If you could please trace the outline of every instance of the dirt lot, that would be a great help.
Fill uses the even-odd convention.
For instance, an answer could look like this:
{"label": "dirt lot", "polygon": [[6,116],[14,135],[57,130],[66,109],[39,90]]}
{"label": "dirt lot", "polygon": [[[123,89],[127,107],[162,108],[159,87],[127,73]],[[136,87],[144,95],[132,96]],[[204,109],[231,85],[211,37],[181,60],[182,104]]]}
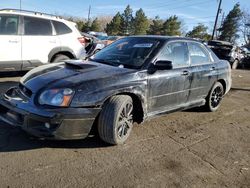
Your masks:
{"label": "dirt lot", "polygon": [[[0,123],[0,187],[125,187],[250,187],[250,71],[237,70],[233,72],[233,87],[229,94],[225,97],[221,108],[215,113],[200,112],[196,110],[175,113],[157,118],[135,127],[129,140],[125,145],[113,147],[108,146],[95,137],[73,142],[45,141],[34,140],[18,129],[12,128],[1,122]],[[18,77],[6,77],[0,79],[0,91],[2,92],[10,86],[17,84]]]}

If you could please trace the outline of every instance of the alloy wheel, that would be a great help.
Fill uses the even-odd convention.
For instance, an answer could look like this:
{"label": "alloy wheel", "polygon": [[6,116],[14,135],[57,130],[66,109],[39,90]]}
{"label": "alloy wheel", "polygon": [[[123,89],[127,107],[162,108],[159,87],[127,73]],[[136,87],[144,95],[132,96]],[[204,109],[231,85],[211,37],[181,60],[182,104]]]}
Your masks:
{"label": "alloy wheel", "polygon": [[223,95],[223,89],[219,86],[217,87],[216,87],[212,93],[211,98],[211,106],[214,108],[216,108],[220,103],[222,99]]}
{"label": "alloy wheel", "polygon": [[120,115],[119,116],[117,128],[117,134],[120,139],[124,139],[127,135],[129,131],[132,127],[133,123],[133,114],[132,116],[133,108],[133,104],[131,103],[127,103],[123,108],[121,111]]}

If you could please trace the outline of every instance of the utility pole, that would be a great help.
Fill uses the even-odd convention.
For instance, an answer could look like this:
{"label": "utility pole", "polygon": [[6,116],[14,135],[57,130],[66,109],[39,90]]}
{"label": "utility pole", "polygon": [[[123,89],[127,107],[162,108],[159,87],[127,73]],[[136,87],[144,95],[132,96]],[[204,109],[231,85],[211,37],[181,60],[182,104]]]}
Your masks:
{"label": "utility pole", "polygon": [[20,0],[19,3],[20,12],[22,9],[22,0]]}
{"label": "utility pole", "polygon": [[88,18],[88,27],[90,23],[90,15],[91,9],[91,5],[89,5]]}
{"label": "utility pole", "polygon": [[220,1],[219,4],[216,17],[214,27],[212,37],[212,41],[214,39],[215,33],[217,29],[217,25],[218,19],[221,9],[222,0],[218,0]]}

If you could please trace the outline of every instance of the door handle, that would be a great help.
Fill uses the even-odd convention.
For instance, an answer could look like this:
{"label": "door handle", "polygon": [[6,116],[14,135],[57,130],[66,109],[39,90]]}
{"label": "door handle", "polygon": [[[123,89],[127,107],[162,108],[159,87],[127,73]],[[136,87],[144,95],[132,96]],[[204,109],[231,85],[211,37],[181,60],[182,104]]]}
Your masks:
{"label": "door handle", "polygon": [[210,67],[210,71],[211,71],[215,70],[215,67]]}
{"label": "door handle", "polygon": [[56,43],[56,40],[50,40],[52,41],[48,41],[51,43]]}
{"label": "door handle", "polygon": [[190,74],[189,71],[183,71],[181,75],[186,76]]}
{"label": "door handle", "polygon": [[9,40],[9,43],[19,43],[19,41],[17,40]]}

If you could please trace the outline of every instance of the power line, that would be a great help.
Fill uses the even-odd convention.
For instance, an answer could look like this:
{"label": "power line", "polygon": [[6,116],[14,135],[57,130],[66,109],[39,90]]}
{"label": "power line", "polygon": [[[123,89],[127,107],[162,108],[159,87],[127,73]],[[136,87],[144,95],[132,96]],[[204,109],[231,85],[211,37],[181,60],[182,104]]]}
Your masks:
{"label": "power line", "polygon": [[[171,10],[173,10],[181,8],[184,8],[197,5],[206,4],[211,3],[211,0],[207,0],[209,1],[205,1],[198,3],[198,2],[190,4],[187,4],[183,6],[171,7],[170,6]],[[163,5],[162,6],[154,7],[157,8],[168,7]]]}
{"label": "power line", "polygon": [[[181,17],[180,15],[180,19],[184,19],[185,21],[186,22],[191,23],[189,22],[194,22],[195,20],[195,23],[202,23],[209,22],[213,22],[213,21],[209,19],[204,19],[207,18],[215,18],[215,16],[205,17],[197,17],[189,18]],[[177,15],[178,17],[178,14]]]}
{"label": "power line", "polygon": [[[165,4],[164,4],[159,5],[158,3],[157,6],[153,6],[155,5],[157,4],[153,4],[154,5],[150,8],[156,8],[169,6],[174,5],[176,5],[176,1],[184,1],[182,0],[175,0],[175,2],[173,2]],[[183,2],[184,3],[186,3],[191,0],[183,0],[187,2]],[[193,0],[196,1],[198,0]],[[180,3],[181,3],[181,2],[177,2]]]}
{"label": "power line", "polygon": [[[200,1],[195,3],[191,3],[191,4],[187,2],[188,1],[190,0],[186,0],[186,3],[188,3],[188,4],[171,8],[171,10],[176,9],[184,8],[196,5],[207,4],[207,3],[211,3],[211,0],[209,0],[201,2]],[[91,11],[92,15],[97,15],[95,16],[104,15],[109,15],[110,16],[114,14],[111,13],[107,14],[107,12],[104,13],[103,11],[92,11],[92,13]],[[213,18],[216,16],[205,16],[203,17],[194,17],[193,19],[202,19],[209,18]],[[203,20],[195,22],[196,23],[211,23],[211,21],[205,22]],[[167,3],[169,4],[165,4],[160,7],[165,6],[169,6],[173,4],[174,3]],[[180,17],[182,17],[181,14]],[[186,19],[185,16],[184,19]],[[189,24],[191,24],[190,21]],[[175,0],[177,1],[179,0]],[[193,18],[189,18],[191,19]],[[178,14],[177,15],[178,17]]]}
{"label": "power line", "polygon": [[184,20],[184,24],[193,24],[191,25],[196,24],[212,24],[213,22],[214,21],[201,22],[190,22],[186,23]]}
{"label": "power line", "polygon": [[[196,1],[198,0],[195,0],[191,2],[197,1],[198,2],[189,4],[190,2],[187,2],[191,0],[189,0],[184,0],[187,1],[183,3],[189,3],[181,6],[173,7],[169,6],[171,5],[175,5],[177,3],[175,2],[176,3],[171,3],[159,5],[151,7],[149,8],[152,9],[153,9],[165,7],[169,7],[169,9],[173,10],[177,9],[184,8],[196,5],[199,5],[211,3],[211,0],[203,1],[201,2],[200,0]],[[104,12],[105,10],[101,11],[93,11],[95,15],[96,14],[106,14],[106,12]],[[177,1],[179,0],[175,0]]]}

